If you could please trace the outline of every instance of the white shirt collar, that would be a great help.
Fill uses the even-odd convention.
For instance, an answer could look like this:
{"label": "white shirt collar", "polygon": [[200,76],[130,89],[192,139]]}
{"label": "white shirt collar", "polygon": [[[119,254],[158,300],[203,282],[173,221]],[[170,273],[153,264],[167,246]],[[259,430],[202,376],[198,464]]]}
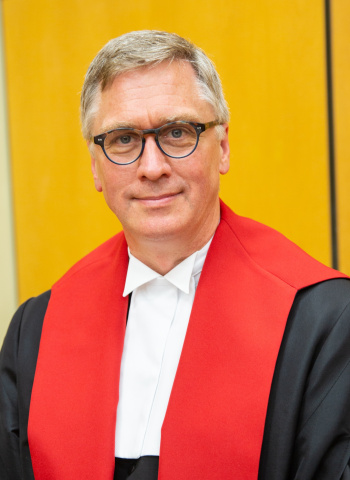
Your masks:
{"label": "white shirt collar", "polygon": [[202,270],[207,253],[213,237],[212,237],[206,245],[200,250],[192,254],[175,267],[164,276],[162,276],[147,266],[132,255],[128,248],[129,259],[129,263],[123,295],[124,297],[128,295],[134,290],[144,284],[157,278],[166,280],[182,291],[187,294],[189,293],[191,277],[199,274]]}

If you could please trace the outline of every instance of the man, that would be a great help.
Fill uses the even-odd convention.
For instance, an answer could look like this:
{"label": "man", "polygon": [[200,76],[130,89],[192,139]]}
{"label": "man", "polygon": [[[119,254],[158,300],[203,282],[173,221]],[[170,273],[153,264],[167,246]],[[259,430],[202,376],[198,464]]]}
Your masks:
{"label": "man", "polygon": [[217,72],[203,51],[176,35],[163,32],[144,31],[129,33],[109,42],[99,53],[88,70],[82,93],[82,127],[91,155],[91,165],[96,189],[104,194],[107,204],[123,224],[123,231],[79,262],[46,293],[22,305],[13,318],[1,354],[1,414],[0,437],[2,479],[55,479],[180,480],[185,479],[334,480],[350,478],[350,376],[350,282],[340,274],[318,263],[275,231],[235,214],[219,200],[219,176],[229,170],[228,113]]}

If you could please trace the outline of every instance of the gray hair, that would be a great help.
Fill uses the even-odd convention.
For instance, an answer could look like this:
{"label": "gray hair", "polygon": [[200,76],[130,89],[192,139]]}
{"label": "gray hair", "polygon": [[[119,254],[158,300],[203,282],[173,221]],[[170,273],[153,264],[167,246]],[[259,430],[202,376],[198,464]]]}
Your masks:
{"label": "gray hair", "polygon": [[214,109],[217,120],[221,123],[226,123],[229,119],[228,107],[223,94],[221,82],[213,63],[201,49],[189,41],[176,34],[161,31],[146,30],[130,32],[109,41],[99,52],[90,65],[86,75],[81,95],[81,118],[83,137],[88,140],[91,136],[92,124],[98,108],[98,94],[110,85],[117,76],[132,70],[146,66],[153,66],[165,61],[188,61],[192,66],[196,75],[200,94]]}

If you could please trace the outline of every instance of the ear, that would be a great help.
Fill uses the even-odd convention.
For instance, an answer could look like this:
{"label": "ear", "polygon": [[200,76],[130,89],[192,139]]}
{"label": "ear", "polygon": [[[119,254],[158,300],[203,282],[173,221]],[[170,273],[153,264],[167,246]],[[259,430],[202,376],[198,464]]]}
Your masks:
{"label": "ear", "polygon": [[221,156],[219,164],[219,172],[223,175],[227,173],[229,169],[230,165],[230,151],[228,135],[228,123],[226,123],[221,126],[224,128],[224,133],[222,137],[220,142]]}
{"label": "ear", "polygon": [[93,176],[95,187],[98,192],[102,192],[102,183],[101,183],[98,171],[98,165],[90,142],[88,140],[87,143],[91,158],[91,169]]}

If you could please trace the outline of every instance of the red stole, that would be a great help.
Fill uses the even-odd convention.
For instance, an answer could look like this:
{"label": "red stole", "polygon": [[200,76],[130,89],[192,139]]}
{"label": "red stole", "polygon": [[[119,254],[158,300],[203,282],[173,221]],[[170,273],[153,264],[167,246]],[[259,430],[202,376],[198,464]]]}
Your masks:
{"label": "red stole", "polygon": [[[222,203],[221,220],[208,253],[196,294],[186,337],[162,430],[159,473],[159,480],[204,480],[257,479],[260,453],[269,394],[274,369],[287,318],[297,290],[320,281],[343,275],[320,264],[275,231],[257,223],[237,216]],[[126,243],[122,232],[104,244],[82,260],[54,285],[44,322],[30,408],[28,435],[35,480],[64,480],[71,479],[112,480],[114,468],[114,442],[120,363],[123,346],[128,300],[122,297],[128,261]]]}

